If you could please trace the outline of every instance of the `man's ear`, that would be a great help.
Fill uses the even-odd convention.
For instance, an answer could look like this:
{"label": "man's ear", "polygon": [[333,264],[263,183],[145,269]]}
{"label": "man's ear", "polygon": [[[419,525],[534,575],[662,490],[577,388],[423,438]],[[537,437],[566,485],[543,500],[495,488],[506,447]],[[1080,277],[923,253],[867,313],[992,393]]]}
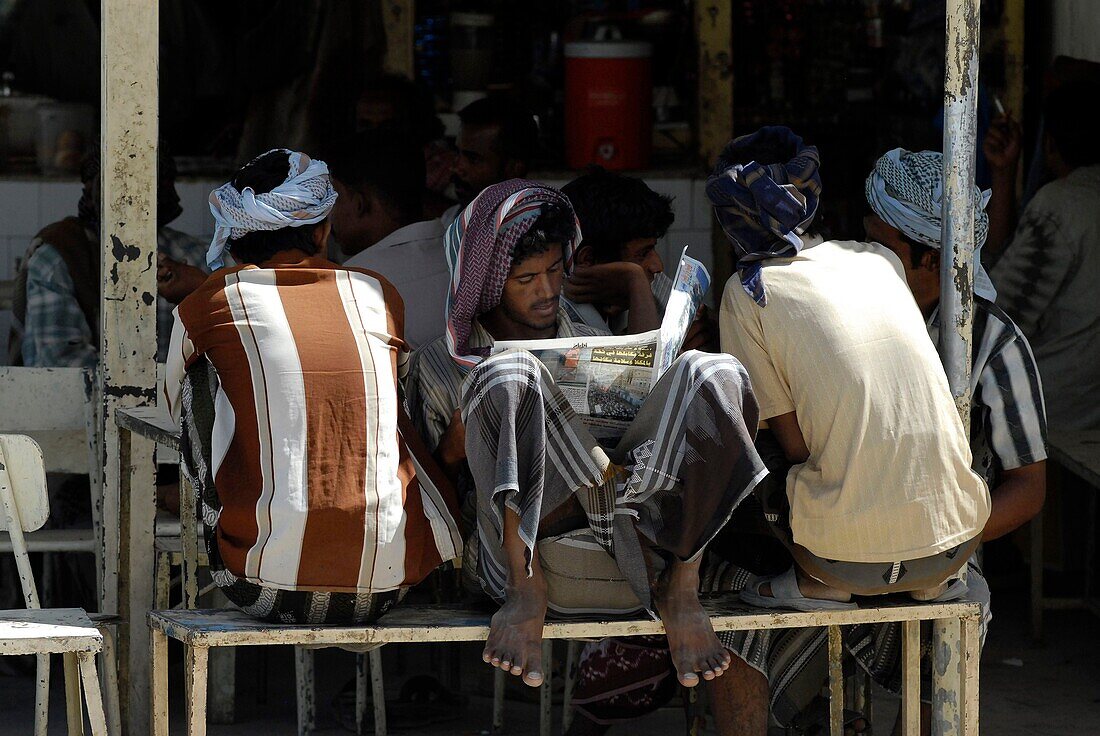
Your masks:
{"label": "man's ear", "polygon": [[322,256],[326,256],[328,242],[331,231],[331,220],[328,217],[315,227],[313,231],[313,241],[316,249],[316,253]]}
{"label": "man's ear", "polygon": [[921,259],[921,268],[928,271],[939,273],[940,267],[940,252],[933,249],[926,250]]}
{"label": "man's ear", "polygon": [[582,245],[575,251],[573,261],[575,266],[587,267],[595,264],[594,253],[593,248],[587,245]]}

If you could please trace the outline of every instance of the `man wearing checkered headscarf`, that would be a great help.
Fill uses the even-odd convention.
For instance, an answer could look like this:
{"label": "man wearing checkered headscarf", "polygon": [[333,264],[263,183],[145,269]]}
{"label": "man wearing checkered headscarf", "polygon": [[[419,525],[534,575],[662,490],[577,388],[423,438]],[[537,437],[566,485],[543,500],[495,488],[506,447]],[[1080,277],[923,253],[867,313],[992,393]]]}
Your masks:
{"label": "man wearing checkered headscarf", "polygon": [[[932,151],[912,152],[897,148],[882,156],[865,182],[865,194],[869,207],[888,225],[900,231],[907,237],[936,250],[941,250],[941,232],[943,212],[943,155]],[[989,218],[985,210],[991,193],[974,186],[972,197],[975,214],[974,253],[974,293],[991,301],[996,300],[996,291],[981,261],[981,249],[985,242],[989,228]]]}

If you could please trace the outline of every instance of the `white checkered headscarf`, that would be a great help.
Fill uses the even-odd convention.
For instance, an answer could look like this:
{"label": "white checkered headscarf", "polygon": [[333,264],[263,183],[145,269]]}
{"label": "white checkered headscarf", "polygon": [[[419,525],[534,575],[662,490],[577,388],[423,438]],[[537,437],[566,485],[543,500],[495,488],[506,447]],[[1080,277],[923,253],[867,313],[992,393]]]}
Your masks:
{"label": "white checkered headscarf", "polygon": [[337,197],[325,162],[312,159],[305,154],[284,149],[275,149],[269,153],[281,150],[289,155],[289,169],[287,178],[283,183],[266,193],[256,194],[250,186],[239,191],[229,182],[214,190],[209,197],[209,205],[215,221],[215,233],[207,254],[207,263],[213,271],[224,266],[224,255],[230,239],[237,239],[251,232],[268,231],[319,223],[328,216]]}
{"label": "white checkered headscarf", "polygon": [[[879,158],[865,183],[865,193],[868,204],[885,223],[912,239],[940,251],[943,205],[943,155],[934,151],[911,152],[898,147]],[[991,301],[996,299],[996,291],[980,260],[980,250],[988,235],[989,219],[985,209],[991,194],[989,190],[984,191],[975,186],[972,193],[975,212],[975,293]]]}

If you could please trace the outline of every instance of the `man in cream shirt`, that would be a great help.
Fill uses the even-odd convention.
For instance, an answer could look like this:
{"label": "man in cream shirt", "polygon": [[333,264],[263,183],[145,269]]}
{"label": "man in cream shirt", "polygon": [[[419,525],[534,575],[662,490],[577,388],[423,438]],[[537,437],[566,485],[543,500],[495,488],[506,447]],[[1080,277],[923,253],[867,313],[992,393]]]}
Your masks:
{"label": "man in cream shirt", "polygon": [[785,129],[767,129],[730,143],[708,185],[708,193],[737,255],[739,274],[727,283],[720,315],[722,347],[746,365],[765,420],[789,471],[757,489],[774,530],[794,556],[795,569],[747,588],[742,597],[756,605],[810,609],[849,607],[850,596],[908,592],[919,598],[940,596],[977,545],[991,507],[985,482],[971,470],[971,451],[941,364],[896,256],[881,245],[807,237],[820,193],[816,151]]}
{"label": "man in cream shirt", "polygon": [[424,163],[422,150],[399,130],[381,129],[358,135],[333,158],[331,165],[334,186],[338,195],[332,214],[333,231],[343,253],[348,256],[345,266],[372,270],[382,275],[395,286],[405,302],[405,340],[413,349],[425,345],[444,333],[444,309],[450,278],[443,248],[444,227],[439,219],[421,220],[424,191]]}

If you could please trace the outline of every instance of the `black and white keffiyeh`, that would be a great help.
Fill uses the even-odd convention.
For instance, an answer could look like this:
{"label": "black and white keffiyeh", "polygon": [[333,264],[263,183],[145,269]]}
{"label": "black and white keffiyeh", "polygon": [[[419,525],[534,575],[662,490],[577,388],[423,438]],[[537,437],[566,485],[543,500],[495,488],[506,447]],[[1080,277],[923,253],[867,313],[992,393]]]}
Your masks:
{"label": "black and white keffiyeh", "polygon": [[228,241],[256,231],[268,231],[319,223],[328,216],[337,197],[326,162],[312,159],[307,154],[276,148],[289,155],[289,168],[287,180],[267,193],[257,194],[250,186],[239,192],[230,181],[212,192],[209,199],[209,205],[215,221],[215,233],[207,254],[207,261],[212,271],[223,267]]}

